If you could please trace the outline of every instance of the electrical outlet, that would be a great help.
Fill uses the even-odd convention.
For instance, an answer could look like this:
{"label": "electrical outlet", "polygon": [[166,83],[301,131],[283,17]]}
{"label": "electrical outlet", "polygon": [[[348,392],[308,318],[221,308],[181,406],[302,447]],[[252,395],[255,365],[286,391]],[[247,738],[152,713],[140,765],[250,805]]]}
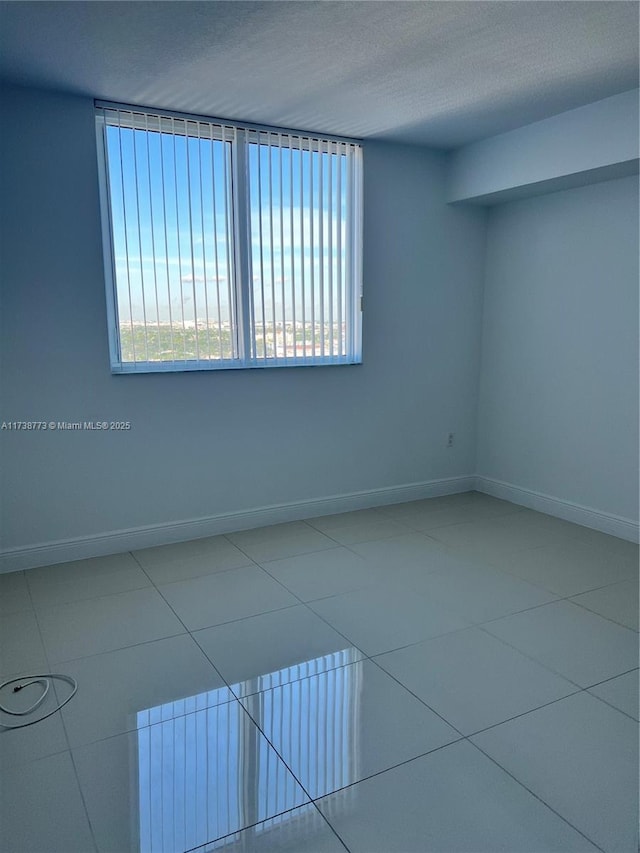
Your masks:
{"label": "electrical outlet", "polygon": [[454,434],[453,432],[449,432],[447,436],[447,447],[452,447],[454,443]]}

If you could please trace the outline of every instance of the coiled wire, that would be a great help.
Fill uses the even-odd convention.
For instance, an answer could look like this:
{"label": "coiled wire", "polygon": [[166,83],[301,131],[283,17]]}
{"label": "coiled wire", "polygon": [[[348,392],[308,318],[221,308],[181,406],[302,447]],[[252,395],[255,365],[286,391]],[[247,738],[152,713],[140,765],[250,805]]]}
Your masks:
{"label": "coiled wire", "polygon": [[36,719],[14,724],[0,723],[0,726],[6,729],[15,729],[33,725],[42,721],[56,713],[70,701],[76,693],[78,688],[77,681],[70,676],[58,673],[49,673],[45,674],[35,674],[9,679],[0,684],[0,693],[4,688],[17,683],[12,692],[16,693],[32,684],[42,684],[43,692],[31,706],[21,711],[10,709],[0,702],[0,711],[12,716],[26,716],[35,712],[44,702],[51,688],[52,680],[57,679],[64,681],[70,685],[72,689],[70,694],[52,710],[46,714]]}

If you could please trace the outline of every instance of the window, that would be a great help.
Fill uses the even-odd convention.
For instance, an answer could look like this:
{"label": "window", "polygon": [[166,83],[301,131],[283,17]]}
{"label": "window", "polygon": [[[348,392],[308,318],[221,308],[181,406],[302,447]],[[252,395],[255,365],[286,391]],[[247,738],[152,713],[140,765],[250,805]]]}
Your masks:
{"label": "window", "polygon": [[315,137],[288,131],[209,121],[201,118],[98,104],[96,109],[112,373],[360,363],[361,359],[361,147],[353,141]]}

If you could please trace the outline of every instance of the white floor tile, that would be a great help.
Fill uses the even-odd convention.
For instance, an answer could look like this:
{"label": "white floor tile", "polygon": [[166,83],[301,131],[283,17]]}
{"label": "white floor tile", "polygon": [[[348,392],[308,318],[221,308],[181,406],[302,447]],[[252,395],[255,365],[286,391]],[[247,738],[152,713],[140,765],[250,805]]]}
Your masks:
{"label": "white floor tile", "polygon": [[582,687],[588,687],[638,666],[638,639],[636,633],[626,628],[619,626],[569,602],[561,601],[485,624],[483,629],[501,639]]}
{"label": "white floor tile", "polygon": [[364,543],[351,546],[351,550],[355,551],[365,559],[379,582],[384,582],[400,588],[417,591],[425,590],[429,592],[430,577],[440,574],[444,575],[452,573],[459,569],[466,569],[473,565],[468,558],[417,533],[415,540],[403,537],[382,543]]}
{"label": "white floor tile", "polygon": [[637,720],[640,720],[639,709],[638,669],[617,677],[590,688],[589,692]]}
{"label": "white floor tile", "polygon": [[473,741],[540,798],[606,851],[636,851],[638,843],[637,828],[638,778],[637,765],[638,743],[637,726],[633,720],[583,692],[474,736]]}
{"label": "white floor tile", "polygon": [[551,544],[566,539],[566,535],[534,519],[529,518],[525,521],[518,520],[525,513],[515,513],[502,517],[453,525],[429,530],[429,536],[446,545],[481,560],[490,560],[515,552]]}
{"label": "white floor tile", "polygon": [[[535,853],[594,849],[579,829],[606,852],[635,850],[638,697],[637,630],[638,546],[477,492],[469,492],[142,550],[134,554],[56,565],[0,577],[0,679],[57,669],[78,678],[79,692],[59,714],[20,731],[0,731],[0,762],[6,769],[1,810],[12,837],[9,853],[91,852],[96,838],[102,851],[269,853],[454,853]],[[318,801],[333,830],[235,697],[239,696],[313,795],[333,791]],[[459,734],[489,739],[506,771],[469,743],[451,743]],[[89,826],[68,745],[72,748],[92,822]]]}
{"label": "white floor tile", "polygon": [[261,568],[257,566],[249,566],[185,581],[160,586],[160,591],[190,631],[201,629],[298,604],[298,600]]}
{"label": "white floor tile", "polygon": [[637,631],[639,622],[638,617],[638,580],[629,580],[576,596],[572,598],[573,602],[619,624]]}
{"label": "white floor tile", "polygon": [[276,542],[281,541],[307,533],[312,529],[306,521],[293,521],[233,532],[226,535],[229,540],[238,544],[239,548],[245,545],[251,545],[262,542]]}
{"label": "white floor tile", "polygon": [[436,512],[451,508],[456,508],[465,505],[469,505],[477,501],[479,497],[485,497],[473,492],[462,493],[393,504],[378,508],[387,516],[400,520],[408,515],[419,515],[431,512]]}
{"label": "white floor tile", "polygon": [[496,639],[478,629],[472,628],[422,642],[375,658],[376,662],[461,732],[466,735],[516,716],[576,691],[575,686]]}
{"label": "white floor tile", "polygon": [[191,853],[345,853],[346,849],[329,826],[314,804],[310,804],[295,809],[220,840],[196,849]]}
{"label": "white floor tile", "polygon": [[552,531],[570,539],[579,537],[584,529],[580,524],[575,524],[562,518],[558,518],[554,515],[548,515],[547,513],[521,507],[521,511],[516,515],[510,515],[503,518],[497,519],[498,523],[511,530],[543,530]]}
{"label": "white floor tile", "polygon": [[251,565],[252,561],[229,541],[225,536],[217,536],[172,544],[135,551],[134,555],[154,583],[159,584],[175,582],[234,568]]}
{"label": "white floor tile", "polygon": [[448,570],[426,575],[416,585],[416,589],[445,606],[458,613],[468,622],[477,624],[538,606],[553,601],[556,596],[543,589],[506,574],[487,567],[461,564],[457,566],[452,564]]}
{"label": "white floor tile", "polygon": [[543,587],[563,597],[575,595],[583,592],[638,576],[638,562],[613,548],[593,545],[576,539],[552,544],[526,551],[495,557],[493,562],[497,567],[525,580]]}
{"label": "white floor tile", "polygon": [[298,679],[312,672],[334,667],[362,657],[362,653],[350,646],[349,642],[305,606],[299,605],[195,632],[194,638],[237,695],[247,695],[272,685]]}
{"label": "white floor tile", "polygon": [[634,560],[637,567],[640,556],[640,545],[636,543],[586,527],[576,526],[576,532],[575,537],[595,547],[604,547],[615,552],[619,555],[623,555]]}
{"label": "white floor tile", "polygon": [[531,531],[542,530],[567,538],[577,538],[582,535],[583,527],[579,525],[551,515],[522,507],[520,513],[512,514],[496,519],[497,524],[507,530],[514,531],[520,531],[524,533]]}
{"label": "white floor tile", "polygon": [[403,523],[416,530],[428,532],[434,529],[450,525],[501,517],[519,511],[511,504],[505,504],[498,507],[480,502],[467,502],[457,505],[453,505],[437,509],[425,508],[416,511],[412,514],[408,514],[402,519]]}
{"label": "white floor tile", "polygon": [[172,713],[177,714],[179,703],[183,701],[185,713],[198,707],[229,701],[232,697],[221,678],[192,638],[187,635],[181,635],[60,664],[65,673],[75,678],[79,686],[78,693],[62,711],[70,743],[73,747],[136,729],[145,718],[145,712],[150,712],[150,721],[160,721],[162,712],[157,708],[165,704],[172,704]]}
{"label": "white floor tile", "polygon": [[152,588],[146,588],[42,609],[38,616],[46,649],[50,660],[64,661],[125,647],[183,633],[185,629],[156,590]]}
{"label": "white floor tile", "polygon": [[244,706],[312,798],[317,798],[458,739],[460,735],[372,662],[365,660],[265,691],[242,700]]}
{"label": "white floor tile", "polygon": [[47,671],[47,665],[45,651],[41,641],[35,613],[31,610],[0,616],[0,677],[7,678],[14,674],[20,674],[28,672],[36,672],[41,673]]}
{"label": "white floor tile", "polygon": [[466,494],[468,503],[491,510],[495,516],[500,516],[523,511],[524,507],[506,500],[498,498],[482,492],[473,491]]}
{"label": "white floor tile", "polygon": [[2,774],[0,785],[1,791],[2,836],[6,845],[5,849],[11,853],[88,853],[95,850],[91,832],[69,753],[65,752],[50,757],[17,765],[11,768],[11,772]]}
{"label": "white floor tile", "polygon": [[229,534],[226,537],[252,559],[258,562],[280,559],[291,556],[336,547],[336,542],[304,522],[293,522]]}
{"label": "white floor tile", "polygon": [[[189,850],[309,802],[301,788],[238,703],[234,701],[161,723],[73,750],[79,779],[99,851],[157,851],[164,853]],[[242,774],[247,774],[247,785]]]}
{"label": "white floor tile", "polygon": [[0,616],[32,609],[31,599],[24,572],[18,571],[19,572],[5,573],[0,574]]}
{"label": "white floor tile", "polygon": [[352,550],[372,563],[386,568],[393,569],[399,566],[410,565],[424,567],[426,571],[437,570],[437,561],[442,557],[443,550],[439,543],[420,533],[408,533],[401,536],[387,539],[356,544],[352,545]]}
{"label": "white floor tile", "polygon": [[348,545],[394,537],[411,532],[409,527],[389,518],[381,517],[380,519],[356,523],[327,531],[325,533],[338,543]]}
{"label": "white floor tile", "polygon": [[469,622],[453,612],[444,609],[438,602],[412,591],[400,590],[391,585],[381,584],[376,586],[313,602],[309,606],[368,656],[388,651],[435,636],[469,626]]}
{"label": "white floor tile", "polygon": [[316,517],[308,520],[305,522],[321,532],[331,535],[333,531],[365,524],[380,522],[388,522],[389,518],[385,513],[384,508],[370,508],[335,514]]}
{"label": "white floor tile", "polygon": [[365,559],[346,548],[333,548],[333,549],[262,563],[265,570],[304,602],[341,593],[368,586],[379,581],[379,576]]}
{"label": "white floor tile", "polygon": [[32,569],[26,573],[35,607],[52,606],[143,588],[151,585],[148,578],[129,553],[99,557]]}
{"label": "white floor tile", "polygon": [[318,806],[352,853],[389,853],[396,850],[405,853],[539,853],[567,853],[571,851],[596,851],[593,845],[470,744],[466,742],[454,744],[386,772],[320,800]]}

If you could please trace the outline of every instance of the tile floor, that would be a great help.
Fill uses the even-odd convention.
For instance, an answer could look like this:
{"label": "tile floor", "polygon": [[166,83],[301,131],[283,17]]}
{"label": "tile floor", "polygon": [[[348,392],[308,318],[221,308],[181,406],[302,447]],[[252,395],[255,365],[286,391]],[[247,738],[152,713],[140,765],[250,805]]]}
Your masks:
{"label": "tile floor", "polygon": [[[126,851],[260,853],[367,853],[603,851],[637,851],[638,661],[638,547],[629,543],[474,492],[316,519],[0,576],[0,674],[3,679],[28,672],[65,672],[78,680],[78,693],[61,712],[20,731],[0,730],[3,848],[9,853],[122,853]],[[32,686],[17,697],[4,690],[4,702],[27,702]]]}

